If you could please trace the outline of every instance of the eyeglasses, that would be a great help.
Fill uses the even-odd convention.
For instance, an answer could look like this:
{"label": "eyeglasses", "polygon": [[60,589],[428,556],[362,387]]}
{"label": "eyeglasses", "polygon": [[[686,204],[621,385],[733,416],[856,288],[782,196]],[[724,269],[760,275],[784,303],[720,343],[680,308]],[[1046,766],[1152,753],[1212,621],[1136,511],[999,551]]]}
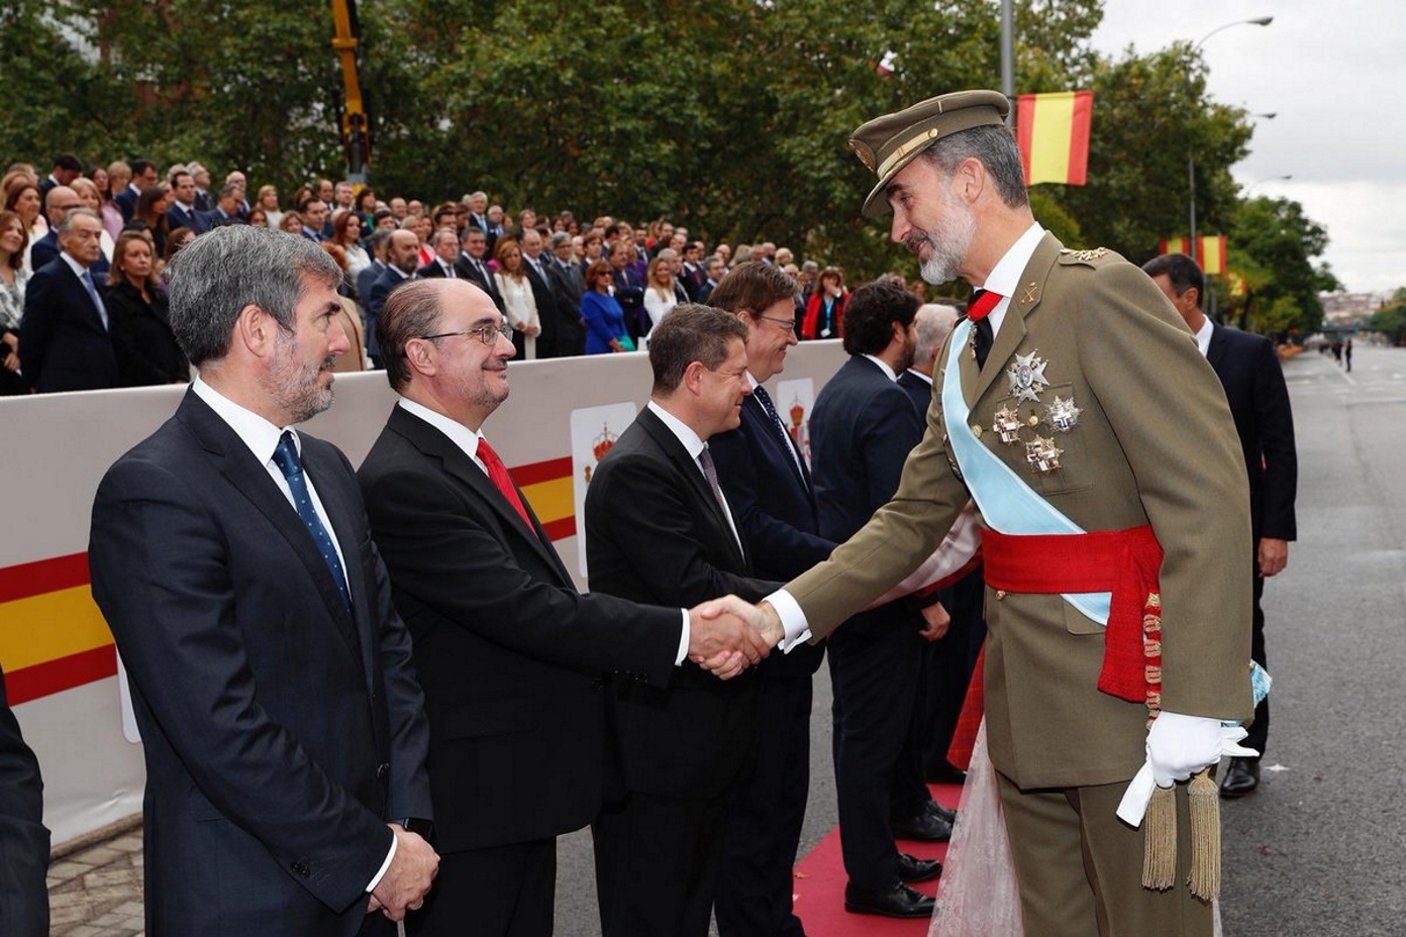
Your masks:
{"label": "eyeglasses", "polygon": [[782,319],[758,314],[757,319],[768,321],[776,324],[781,327],[784,331],[794,334],[796,330],[796,325],[793,319]]}
{"label": "eyeglasses", "polygon": [[434,340],[447,337],[471,335],[477,337],[479,341],[488,346],[494,345],[499,335],[511,341],[513,336],[513,329],[505,323],[498,325],[485,325],[462,330],[423,336],[418,336],[423,340]]}

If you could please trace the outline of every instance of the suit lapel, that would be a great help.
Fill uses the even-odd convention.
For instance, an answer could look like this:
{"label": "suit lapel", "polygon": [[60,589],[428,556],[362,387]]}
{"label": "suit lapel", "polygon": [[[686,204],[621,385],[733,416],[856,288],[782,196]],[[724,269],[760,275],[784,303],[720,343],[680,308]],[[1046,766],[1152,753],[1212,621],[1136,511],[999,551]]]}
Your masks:
{"label": "suit lapel", "polygon": [[781,429],[786,437],[784,441],[778,437],[778,428],[772,421],[759,400],[753,394],[750,406],[744,402],[744,411],[748,411],[748,417],[754,424],[755,429],[779,458],[787,464],[793,475],[798,477],[804,489],[809,493],[810,487],[810,479],[800,452],[790,434]]}
{"label": "suit lapel", "polygon": [[[997,377],[1004,372],[1007,363],[1026,336],[1025,318],[1039,305],[1043,295],[1043,287],[1049,272],[1059,255],[1060,245],[1055,237],[1047,233],[1040,242],[1021,275],[1014,295],[1010,300],[999,332],[996,336],[985,365],[969,385],[966,379],[969,354],[963,353],[963,384],[964,392],[970,387],[965,399],[973,403],[985,394]],[[971,371],[975,372],[974,358],[971,362]]]}
{"label": "suit lapel", "polygon": [[[258,463],[248,448],[222,419],[192,391],[187,391],[177,415],[217,460],[222,474],[269,522],[295,553],[317,589],[339,633],[356,659],[362,659],[355,632],[355,625],[332,578],[332,574],[295,509],[273,480],[265,466]],[[352,532],[343,533],[345,528],[334,520],[334,526],[343,554],[350,585],[360,578],[359,543]],[[351,557],[356,557],[357,572],[350,571]],[[335,519],[334,509],[324,499],[324,506]],[[323,487],[318,487],[319,497],[325,498]],[[322,476],[330,478],[324,469]]]}
{"label": "suit lapel", "polygon": [[1206,357],[1208,361],[1219,375],[1224,363],[1227,344],[1224,337],[1222,327],[1213,324]]}
{"label": "suit lapel", "polygon": [[[306,473],[314,485],[332,524],[333,532],[340,547],[352,602],[352,626],[359,644],[364,673],[368,679],[372,671],[372,657],[373,637],[371,623],[372,602],[361,559],[360,546],[363,529],[353,521],[362,514],[362,507],[354,501],[344,467],[334,459],[325,459],[318,449],[304,444],[303,460]],[[337,610],[345,609],[338,596]]]}
{"label": "suit lapel", "polygon": [[498,518],[501,526],[517,535],[537,552],[561,576],[563,585],[572,581],[532,508],[518,488],[518,493],[532,521],[533,529],[531,534],[525,529],[521,518],[488,477],[459,446],[437,429],[400,406],[394,406],[388,426],[399,434],[424,455],[439,460],[446,473],[471,490]]}
{"label": "suit lapel", "polygon": [[692,458],[679,440],[657,415],[647,408],[640,412],[637,421],[689,482],[697,498],[701,500],[713,518],[715,527],[735,558],[739,561],[739,571],[749,568],[729,519],[724,516],[722,507],[709,486],[696,460]]}

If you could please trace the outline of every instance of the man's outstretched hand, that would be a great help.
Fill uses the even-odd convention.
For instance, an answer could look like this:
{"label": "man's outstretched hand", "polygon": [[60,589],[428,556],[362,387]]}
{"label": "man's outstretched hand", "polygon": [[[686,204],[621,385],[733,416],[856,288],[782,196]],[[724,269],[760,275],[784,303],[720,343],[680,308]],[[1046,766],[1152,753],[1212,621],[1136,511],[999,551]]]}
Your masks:
{"label": "man's outstretched hand", "polygon": [[732,594],[700,604],[689,611],[690,625],[689,659],[723,679],[731,679],[766,656],[782,635],[778,618],[775,623],[775,638],[769,637],[767,617],[762,610]]}

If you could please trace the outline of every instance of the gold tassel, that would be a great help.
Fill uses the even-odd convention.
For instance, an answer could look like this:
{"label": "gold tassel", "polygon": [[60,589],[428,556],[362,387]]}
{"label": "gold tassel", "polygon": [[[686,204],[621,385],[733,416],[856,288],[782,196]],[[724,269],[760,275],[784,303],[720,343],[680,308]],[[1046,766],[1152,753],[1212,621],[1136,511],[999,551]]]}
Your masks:
{"label": "gold tassel", "polygon": [[1177,823],[1175,789],[1157,787],[1152,795],[1144,820],[1145,855],[1142,883],[1144,887],[1164,892],[1175,884],[1177,860]]}
{"label": "gold tassel", "polygon": [[1205,901],[1211,901],[1219,898],[1221,883],[1221,837],[1218,790],[1209,768],[1192,777],[1189,787],[1191,845],[1191,864],[1188,884],[1193,895]]}

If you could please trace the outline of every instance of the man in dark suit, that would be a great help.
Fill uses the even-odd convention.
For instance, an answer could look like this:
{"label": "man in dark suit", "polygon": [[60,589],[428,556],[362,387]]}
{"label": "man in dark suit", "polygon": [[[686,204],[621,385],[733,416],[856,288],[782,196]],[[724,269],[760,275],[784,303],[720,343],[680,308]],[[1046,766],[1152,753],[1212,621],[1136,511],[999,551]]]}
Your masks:
{"label": "man in dark suit", "polygon": [[[1182,254],[1167,254],[1150,260],[1143,268],[1172,303],[1196,337],[1197,345],[1222,383],[1242,447],[1249,480],[1252,536],[1256,554],[1252,557],[1252,659],[1266,667],[1264,620],[1261,602],[1265,579],[1281,572],[1287,564],[1289,542],[1296,539],[1295,503],[1297,479],[1297,460],[1291,406],[1279,359],[1272,343],[1264,337],[1216,325],[1201,310],[1205,278],[1194,260]],[[1240,797],[1255,791],[1260,780],[1259,758],[1235,756],[1220,783],[1222,797]],[[1269,724],[1268,698],[1257,704],[1253,723],[1243,745],[1263,755]]]}
{"label": "man in dark suit", "polygon": [[584,292],[584,277],[582,269],[571,261],[572,237],[564,232],[557,232],[549,239],[549,252],[543,254],[543,263],[557,299],[556,352],[559,357],[579,355],[584,353],[585,332],[580,313],[581,298]]}
{"label": "man in dark suit", "polygon": [[157,185],[159,180],[155,164],[148,159],[137,159],[132,162],[132,176],[127,188],[113,196],[125,221],[131,221],[138,200],[143,190]]}
{"label": "man in dark suit", "polygon": [[47,200],[50,193],[54,188],[61,186],[67,187],[81,175],[84,167],[81,161],[73,153],[60,153],[54,160],[51,172],[39,185],[41,200],[41,209],[47,207]]}
{"label": "man in dark suit", "polygon": [[[56,186],[49,194],[47,213],[49,231],[32,245],[30,257],[31,269],[37,271],[58,257],[60,250],[58,231],[69,211],[82,205],[76,192],[67,186]],[[101,287],[106,282],[110,268],[108,258],[99,251],[97,258],[89,265],[94,281]]]}
{"label": "man in dark suit", "polygon": [[356,298],[364,310],[372,286],[386,268],[386,252],[391,234],[390,230],[378,228],[371,233],[367,247],[368,254],[371,261],[357,276],[356,287]]}
{"label": "man in dark suit", "polygon": [[218,199],[214,210],[202,216],[208,229],[242,224],[246,223],[240,212],[240,207],[243,190],[235,185],[226,183],[219,191]]}
{"label": "man in dark suit", "polygon": [[50,834],[43,824],[43,786],[37,760],[25,742],[6,698],[3,671],[0,671],[0,838],[4,861],[0,863],[0,932],[9,937],[47,937],[50,929],[46,874],[49,862]]}
{"label": "man in dark suit", "polygon": [[368,345],[368,354],[377,367],[383,367],[383,358],[376,333],[378,317],[392,291],[412,278],[417,268],[419,246],[418,237],[411,231],[403,229],[392,232],[386,247],[386,265],[379,277],[372,283],[363,303],[364,324]]}
{"label": "man in dark suit", "polygon": [[415,272],[415,276],[420,279],[457,278],[458,273],[454,263],[460,252],[458,235],[452,227],[440,227],[431,234],[428,243],[435,256],[427,263],[419,267]]}
{"label": "man in dark suit", "polygon": [[193,177],[189,171],[178,171],[172,177],[171,183],[172,187],[173,202],[167,213],[168,227],[172,230],[181,227],[188,228],[198,235],[207,232],[211,225],[210,219],[196,207],[196,187]]}
{"label": "man in dark suit", "polygon": [[[946,615],[934,599],[904,598],[854,616],[830,638],[829,661],[834,692],[834,755],[841,844],[848,880],[844,903],[850,911],[904,917],[930,917],[934,902],[905,884],[935,874],[939,869],[918,868],[895,848],[892,812],[910,817],[903,834],[936,841],[950,837],[950,819],[931,802],[914,759],[902,757],[915,707],[924,649],[922,637],[936,638],[946,631]],[[877,282],[856,290],[844,315],[845,348],[851,356],[819,394],[809,423],[821,536],[843,543],[895,494],[907,454],[922,438],[923,422],[896,378],[912,361],[915,341],[911,327],[919,302],[912,293],[892,282]]]}
{"label": "man in dark suit", "polygon": [[[545,358],[558,356],[557,341],[560,334],[561,316],[558,307],[558,298],[546,268],[548,259],[544,254],[542,237],[535,229],[530,227],[523,231],[520,241],[523,260],[523,269],[531,284],[541,330],[536,339],[537,357]],[[530,215],[529,209],[524,215]]]}
{"label": "man in dark suit", "polygon": [[96,494],[89,551],[93,595],[110,625],[129,675],[137,721],[145,744],[147,783],[144,805],[146,932],[153,934],[349,935],[394,932],[391,923],[421,904],[439,861],[426,839],[432,812],[425,763],[429,734],[411,656],[410,636],[391,604],[389,580],[366,528],[362,499],[349,462],[337,448],[292,429],[331,404],[332,361],[349,347],[338,321],[340,269],[316,246],[263,229],[232,225],[195,239],[175,260],[170,292],[171,325],[199,375],[173,418],[109,469]]}
{"label": "man in dark suit", "polygon": [[548,935],[552,932],[556,835],[584,827],[600,810],[606,777],[605,706],[600,674],[664,689],[685,657],[710,658],[740,645],[752,633],[737,619],[708,620],[680,609],[638,605],[598,592],[580,595],[540,523],[482,434],[482,425],[508,395],[506,364],[514,348],[502,333],[502,317],[481,289],[441,280],[411,282],[391,295],[380,320],[389,380],[401,398],[359,472],[375,539],[391,572],[394,602],[411,631],[430,727],[430,765],[438,847],[444,856],[435,894],[408,925],[413,934]]}
{"label": "man in dark suit", "polygon": [[194,201],[195,208],[201,212],[208,212],[213,210],[215,206],[215,197],[209,190],[211,183],[211,174],[200,162],[191,162],[186,164],[187,171],[191,173],[196,187],[196,193]]}
{"label": "man in dark suit", "polygon": [[707,279],[707,275],[702,262],[703,243],[695,241],[687,243],[684,247],[682,256],[681,271],[678,277],[689,297],[690,302],[699,302],[699,295]]}
{"label": "man in dark suit", "polygon": [[465,229],[460,240],[461,248],[459,256],[455,259],[455,267],[461,277],[471,280],[488,294],[500,312],[504,312],[505,306],[503,298],[497,287],[493,273],[489,270],[485,261],[487,250],[487,240],[482,230],[471,223]]}
{"label": "man in dark suit", "polygon": [[[591,481],[584,504],[590,588],[643,603],[690,606],[712,595],[761,596],[767,584],[747,578],[752,571],[706,444],[710,436],[738,427],[748,388],[745,326],[732,314],[688,304],[675,309],[655,330],[649,353],[654,379],[650,402],[603,459]],[[755,671],[724,684],[690,664],[675,671],[668,688],[616,682],[610,704],[623,767],[624,800],[606,807],[593,825],[603,932],[608,937],[643,934],[702,937],[708,930],[728,803],[750,768],[756,731],[758,687]]]}
{"label": "man in dark suit", "polygon": [[[827,557],[835,544],[819,535],[818,515],[809,470],[761,384],[781,373],[788,348],[797,342],[789,320],[794,284],[778,269],[749,261],[726,275],[712,297],[711,306],[735,314],[745,327],[749,382],[753,395],[742,404],[740,427],[713,435],[709,442],[723,490],[756,575],[769,579],[786,580]],[[792,910],[793,872],[806,805],[809,777],[812,677],[823,659],[824,644],[804,644],[787,654],[774,654],[762,663],[756,761],[742,781],[729,809],[715,907],[721,937],[794,937],[805,932]]]}
{"label": "man in dark suit", "polygon": [[621,307],[627,332],[636,346],[640,346],[641,328],[641,318],[647,318],[643,307],[644,281],[633,268],[634,251],[631,243],[619,242],[612,250],[608,259],[611,265],[614,296]]}
{"label": "man in dark suit", "polygon": [[22,373],[39,393],[107,388],[117,386],[117,364],[110,336],[107,311],[91,270],[100,255],[101,222],[95,212],[85,208],[70,209],[57,230],[61,254],[34,273],[27,288],[20,337]]}
{"label": "man in dark suit", "polygon": [[705,280],[699,288],[698,296],[696,301],[705,304],[709,303],[711,294],[718,284],[728,272],[722,258],[716,255],[710,255],[703,263],[703,268],[705,272]]}

